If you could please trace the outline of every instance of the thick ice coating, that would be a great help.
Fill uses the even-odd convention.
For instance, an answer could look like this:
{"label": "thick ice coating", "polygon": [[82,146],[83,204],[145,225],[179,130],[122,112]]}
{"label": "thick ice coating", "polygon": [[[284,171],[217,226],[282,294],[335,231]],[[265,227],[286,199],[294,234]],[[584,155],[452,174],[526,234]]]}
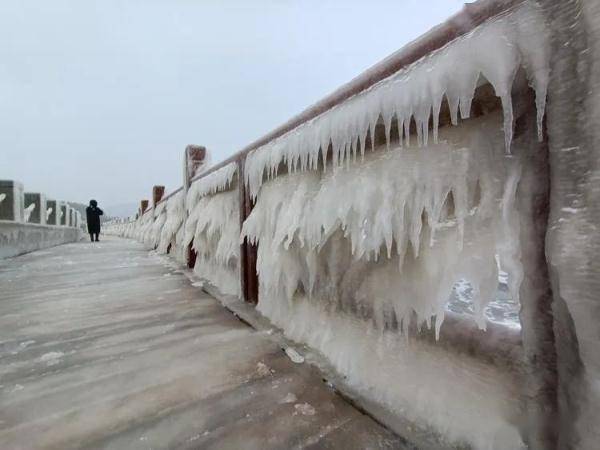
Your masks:
{"label": "thick ice coating", "polygon": [[341,165],[365,151],[368,136],[372,136],[377,123],[381,120],[385,126],[388,145],[393,120],[397,121],[402,146],[410,145],[409,131],[411,119],[416,123],[418,146],[429,144],[430,123],[435,144],[438,139],[439,115],[443,98],[447,99],[453,124],[458,124],[459,109],[461,118],[468,118],[474,93],[481,76],[490,82],[503,105],[504,140],[506,151],[510,153],[513,130],[513,115],[511,93],[513,81],[519,67],[523,67],[536,94],[539,138],[541,136],[549,73],[549,33],[538,7],[530,1],[512,12],[489,20],[468,34],[450,43],[346,101],[250,153],[246,161],[245,176],[252,194],[255,198],[265,175],[269,178],[275,175],[280,163],[287,165],[289,171],[316,169],[320,161],[327,161],[328,149],[331,143],[333,165]]}
{"label": "thick ice coating", "polygon": [[201,197],[223,191],[229,188],[237,171],[237,163],[230,163],[212,172],[196,181],[191,185],[187,195],[187,199],[186,203],[189,211],[198,202]]}
{"label": "thick ice coating", "polygon": [[518,223],[515,219],[514,196],[520,173],[519,158],[504,155],[501,135],[493,119],[444,130],[444,139],[424,147],[369,154],[365,161],[324,173],[313,172],[282,175],[262,186],[255,207],[243,226],[242,235],[258,243],[258,269],[260,280],[261,300],[259,308],[267,302],[292,301],[295,294],[304,294],[314,300],[369,317],[382,329],[396,323],[401,327],[406,326],[415,312],[419,324],[432,322],[433,317],[439,332],[454,283],[466,279],[473,288],[476,321],[485,329],[484,307],[493,298],[498,285],[498,265],[507,273],[511,294],[517,299],[522,270],[518,256]]}
{"label": "thick ice coating", "polygon": [[185,225],[184,238],[184,248],[193,240],[193,247],[198,257],[194,269],[195,273],[218,287],[222,293],[240,296],[239,269],[239,236],[240,232],[239,221],[239,196],[237,191],[228,191],[202,197],[193,208]]}
{"label": "thick ice coating", "polygon": [[184,199],[183,192],[180,191],[167,200],[166,209],[166,219],[161,231],[157,250],[161,253],[167,253],[169,246],[175,243],[175,236],[185,219]]}

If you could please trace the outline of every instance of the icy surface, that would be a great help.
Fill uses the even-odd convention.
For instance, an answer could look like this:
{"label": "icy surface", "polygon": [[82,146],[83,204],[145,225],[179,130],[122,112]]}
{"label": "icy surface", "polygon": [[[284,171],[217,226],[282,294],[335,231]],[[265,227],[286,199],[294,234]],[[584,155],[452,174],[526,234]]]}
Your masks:
{"label": "icy surface", "polygon": [[481,76],[491,83],[503,104],[504,143],[506,151],[510,152],[513,130],[513,113],[511,95],[513,81],[520,66],[525,68],[529,81],[536,93],[539,135],[541,137],[549,73],[549,33],[539,9],[532,2],[528,2],[513,12],[490,20],[466,35],[453,41],[441,49],[430,54],[375,85],[252,152],[247,156],[245,174],[252,196],[256,197],[264,176],[268,178],[275,176],[280,163],[284,163],[290,171],[316,169],[326,161],[329,147],[333,165],[342,165],[357,157],[357,153],[364,155],[368,143],[372,145],[375,126],[379,121],[383,121],[389,145],[392,120],[396,122],[401,133],[400,140],[405,147],[411,145],[409,132],[411,120],[416,124],[418,146],[425,146],[429,143],[430,121],[433,142],[437,144],[438,136],[439,114],[444,97],[448,103],[453,123],[457,125],[459,113],[462,119],[469,117],[473,96]]}
{"label": "icy surface", "polygon": [[486,327],[485,308],[498,290],[499,265],[503,268],[510,296],[517,302],[522,271],[518,256],[518,225],[515,221],[514,190],[520,174],[519,158],[504,155],[502,135],[495,126],[497,115],[488,120],[464,124],[459,128],[444,129],[438,143],[419,148],[407,148],[369,154],[364,163],[352,163],[325,173],[311,172],[280,176],[262,186],[254,209],[244,225],[242,234],[259,243],[257,269],[260,277],[261,297],[278,298],[283,294],[290,302],[296,293],[303,293],[341,308],[369,315],[380,328],[397,322],[402,329],[416,312],[418,325],[431,323],[434,316],[438,333],[456,281],[468,280],[474,316],[481,329]]}

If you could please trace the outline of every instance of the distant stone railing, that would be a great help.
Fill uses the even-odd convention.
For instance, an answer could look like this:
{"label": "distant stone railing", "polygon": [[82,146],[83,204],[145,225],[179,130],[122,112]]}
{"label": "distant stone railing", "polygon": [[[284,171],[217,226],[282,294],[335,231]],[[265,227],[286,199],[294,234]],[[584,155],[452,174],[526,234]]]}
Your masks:
{"label": "distant stone railing", "polygon": [[0,258],[11,257],[37,250],[79,240],[81,238],[83,222],[80,212],[70,206],[68,202],[49,199],[42,193],[32,192],[24,192],[23,184],[17,181],[9,180],[0,180]]}

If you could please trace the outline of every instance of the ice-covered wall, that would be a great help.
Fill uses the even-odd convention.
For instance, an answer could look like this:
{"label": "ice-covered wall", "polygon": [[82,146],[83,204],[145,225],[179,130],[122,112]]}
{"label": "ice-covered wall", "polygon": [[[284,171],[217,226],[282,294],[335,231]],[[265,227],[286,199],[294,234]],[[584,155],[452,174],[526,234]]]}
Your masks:
{"label": "ice-covered wall", "polygon": [[[324,172],[315,171],[281,175],[261,186],[256,204],[241,233],[258,243],[259,310],[284,330],[289,337],[320,349],[358,390],[426,428],[432,427],[454,442],[467,442],[479,448],[519,448],[523,442],[517,424],[524,413],[514,384],[519,375],[461,356],[442,356],[444,351],[408,341],[408,331],[411,324],[440,330],[455,284],[464,279],[472,286],[476,320],[481,329],[486,327],[485,307],[497,295],[499,267],[505,272],[512,296],[518,300],[523,269],[519,259],[519,228],[515,197],[522,170],[521,153],[506,157],[501,114],[497,113],[453,127],[440,129],[438,144],[406,148],[397,147],[366,154],[365,159]],[[437,381],[426,379],[435,372]],[[447,371],[448,378],[438,376]]]}

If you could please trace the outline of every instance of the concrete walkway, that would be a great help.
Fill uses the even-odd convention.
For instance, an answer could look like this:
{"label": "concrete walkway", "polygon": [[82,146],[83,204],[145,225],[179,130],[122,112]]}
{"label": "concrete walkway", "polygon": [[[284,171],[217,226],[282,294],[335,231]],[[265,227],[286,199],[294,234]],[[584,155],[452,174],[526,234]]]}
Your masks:
{"label": "concrete walkway", "polygon": [[147,449],[170,448],[268,449],[311,448],[361,449],[366,448],[402,448],[402,441],[348,404],[324,384],[317,370],[306,364],[294,364],[266,335],[249,328],[197,287],[163,257],[149,253],[133,241],[106,238],[105,242],[70,244],[0,262],[0,449],[75,448]]}

